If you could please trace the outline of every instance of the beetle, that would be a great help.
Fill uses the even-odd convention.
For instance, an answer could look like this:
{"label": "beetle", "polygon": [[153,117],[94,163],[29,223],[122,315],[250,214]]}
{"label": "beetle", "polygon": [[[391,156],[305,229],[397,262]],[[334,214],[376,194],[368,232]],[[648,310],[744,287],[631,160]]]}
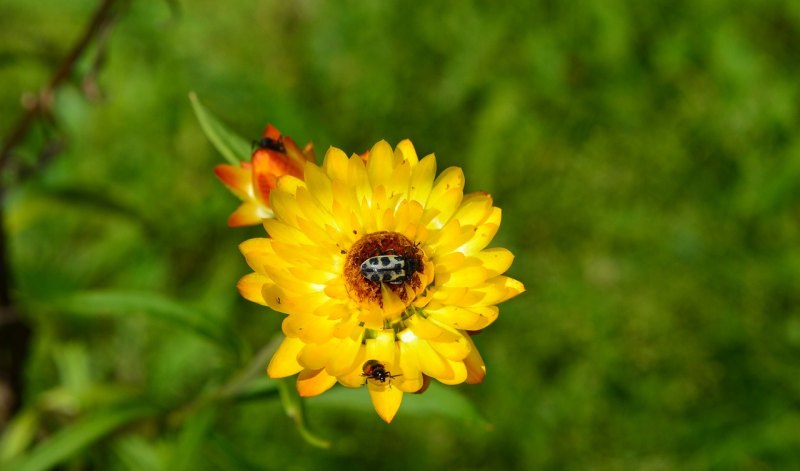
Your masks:
{"label": "beetle", "polygon": [[362,275],[365,279],[374,283],[384,282],[393,285],[399,285],[404,283],[410,281],[415,273],[421,270],[422,266],[420,260],[412,255],[408,251],[402,255],[398,255],[394,250],[390,249],[384,252],[379,252],[375,255],[363,261],[360,266]]}
{"label": "beetle", "polygon": [[274,151],[285,154],[286,153],[286,149],[282,139],[282,137],[275,139],[268,137],[264,137],[259,140],[255,140],[252,142],[253,148],[266,149]]}
{"label": "beetle", "polygon": [[393,375],[385,369],[385,365],[374,359],[371,359],[364,363],[362,370],[362,376],[365,377],[365,384],[370,379],[384,383],[389,380],[403,375]]}

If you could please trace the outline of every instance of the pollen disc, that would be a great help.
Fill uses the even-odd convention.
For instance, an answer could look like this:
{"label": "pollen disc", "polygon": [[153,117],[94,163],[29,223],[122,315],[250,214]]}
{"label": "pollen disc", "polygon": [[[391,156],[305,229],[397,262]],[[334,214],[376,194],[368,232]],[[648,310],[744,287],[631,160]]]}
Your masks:
{"label": "pollen disc", "polygon": [[361,265],[370,258],[369,265],[378,268],[392,264],[392,257],[386,255],[400,255],[416,264],[419,269],[407,282],[395,284],[382,283],[384,286],[392,291],[407,305],[411,303],[416,293],[420,292],[422,288],[422,275],[424,271],[424,252],[415,244],[405,236],[394,232],[382,231],[365,235],[357,241],[353,245],[348,251],[344,268],[345,285],[351,298],[362,304],[376,304],[382,307],[381,278],[377,275],[371,273],[367,279],[362,271]]}

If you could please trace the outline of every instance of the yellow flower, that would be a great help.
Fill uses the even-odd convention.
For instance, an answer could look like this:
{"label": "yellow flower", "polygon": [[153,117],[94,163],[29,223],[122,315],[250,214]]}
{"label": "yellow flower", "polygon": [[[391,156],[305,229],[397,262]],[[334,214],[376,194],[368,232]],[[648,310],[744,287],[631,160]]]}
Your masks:
{"label": "yellow flower", "polygon": [[490,194],[479,192],[463,195],[464,181],[463,170],[451,166],[435,178],[436,162],[433,154],[419,160],[411,142],[405,139],[393,151],[386,141],[377,142],[367,156],[347,156],[338,148],[330,148],[321,167],[309,162],[304,165],[304,180],[284,175],[269,196],[274,218],[262,221],[270,237],[248,240],[239,246],[253,272],[240,280],[238,287],[244,297],[287,315],[282,325],[285,338],[267,368],[273,379],[298,374],[297,389],[302,396],[316,396],[338,383],[355,388],[366,385],[377,413],[389,423],[398,410],[403,394],[423,391],[432,377],[445,384],[480,383],[485,375],[485,365],[471,337],[497,319],[497,304],[525,291],[521,282],[502,275],[509,268],[514,256],[504,248],[486,249],[499,227],[502,212],[493,205]]}
{"label": "yellow flower", "polygon": [[233,227],[259,224],[263,219],[274,216],[269,204],[269,194],[276,185],[278,178],[284,175],[302,177],[303,167],[306,161],[315,162],[313,147],[310,143],[301,151],[290,137],[284,136],[272,125],[268,124],[263,137],[257,144],[251,158],[251,162],[242,162],[240,167],[224,164],[215,167],[215,172],[228,189],[244,202],[237,209],[229,218],[228,225]]}

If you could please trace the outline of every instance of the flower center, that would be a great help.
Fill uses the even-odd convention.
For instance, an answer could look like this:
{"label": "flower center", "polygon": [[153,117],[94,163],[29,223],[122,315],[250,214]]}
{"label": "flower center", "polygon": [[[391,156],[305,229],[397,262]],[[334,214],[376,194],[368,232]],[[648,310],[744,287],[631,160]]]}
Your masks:
{"label": "flower center", "polygon": [[383,308],[383,297],[381,286],[391,291],[407,306],[413,301],[417,294],[423,290],[422,274],[425,270],[425,255],[421,248],[403,235],[395,232],[382,231],[365,235],[351,246],[347,253],[344,270],[345,285],[351,298],[363,306],[376,305]]}

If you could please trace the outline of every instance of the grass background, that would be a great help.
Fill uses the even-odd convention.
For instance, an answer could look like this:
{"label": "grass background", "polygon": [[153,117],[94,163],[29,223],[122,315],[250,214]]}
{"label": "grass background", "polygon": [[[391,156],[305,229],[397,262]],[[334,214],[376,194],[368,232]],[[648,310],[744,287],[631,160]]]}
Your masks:
{"label": "grass background", "polygon": [[[143,0],[128,3],[107,38],[98,83],[103,97],[87,101],[79,77],[55,96],[55,123],[39,126],[14,158],[28,161],[44,140],[66,138],[67,148],[48,166],[10,187],[4,203],[16,302],[34,333],[25,368],[24,409],[5,426],[0,456],[19,469],[45,469],[29,461],[63,448],[62,468],[103,470],[416,468],[421,469],[789,469],[800,466],[800,191],[799,87],[800,5],[796,2],[654,1],[484,2],[321,1],[170,2]],[[233,131],[256,139],[268,120],[301,143],[312,140],[320,156],[329,145],[360,153],[378,140],[412,139],[419,153],[436,152],[440,168],[463,166],[469,191],[491,191],[505,218],[494,245],[508,247],[518,256],[509,274],[524,281],[528,293],[501,306],[500,320],[475,339],[488,365],[484,384],[456,388],[475,411],[432,398],[403,408],[389,427],[372,413],[366,394],[305,401],[310,429],[333,442],[330,450],[317,450],[304,441],[270,387],[246,400],[204,402],[280,331],[281,316],[240,299],[233,285],[247,270],[236,244],[264,233],[259,228],[228,229],[224,222],[237,203],[210,171],[222,160],[201,132],[186,96],[192,89]],[[44,84],[90,17],[97,1],[7,0],[0,7],[0,131],[5,135],[20,114],[20,95]],[[77,70],[85,73],[99,50],[93,49]]]}

